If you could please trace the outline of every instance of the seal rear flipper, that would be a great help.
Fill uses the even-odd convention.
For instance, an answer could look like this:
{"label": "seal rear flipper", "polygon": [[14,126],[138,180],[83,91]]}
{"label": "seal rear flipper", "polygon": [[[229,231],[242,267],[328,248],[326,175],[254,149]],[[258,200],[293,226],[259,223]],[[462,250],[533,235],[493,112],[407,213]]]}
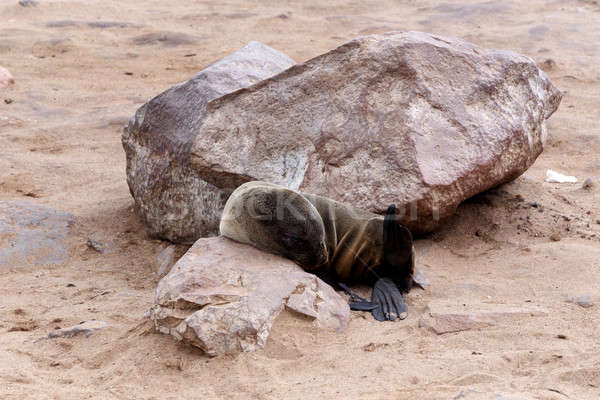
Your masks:
{"label": "seal rear flipper", "polygon": [[375,284],[373,289],[372,302],[380,305],[372,311],[374,318],[380,321],[400,319],[405,319],[408,314],[406,304],[398,287],[391,278],[380,278]]}

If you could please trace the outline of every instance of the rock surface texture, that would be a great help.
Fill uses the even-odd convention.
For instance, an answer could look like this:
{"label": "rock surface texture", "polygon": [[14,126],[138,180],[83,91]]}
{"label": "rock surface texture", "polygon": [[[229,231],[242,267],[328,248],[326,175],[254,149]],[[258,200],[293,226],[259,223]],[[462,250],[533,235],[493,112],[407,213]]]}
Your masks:
{"label": "rock surface texture", "polygon": [[190,166],[190,150],[206,116],[206,106],[209,101],[253,84],[278,73],[293,65],[294,61],[285,55],[259,42],[251,42],[245,47],[201,71],[185,83],[177,84],[149,101],[137,110],[123,134],[122,141],[127,157],[127,179],[130,190],[150,235],[178,242],[193,243],[197,238],[216,234],[220,215],[230,191],[223,190],[203,180]]}
{"label": "rock surface texture", "polygon": [[[531,58],[506,51],[486,50],[461,40],[417,32],[393,32],[388,34],[365,36],[246,88],[229,94],[226,87],[217,95],[196,94],[196,98],[213,99],[199,108],[180,85],[170,89],[140,109],[123,136],[128,156],[128,180],[133,194],[152,232],[167,239],[195,238],[200,234],[216,232],[219,212],[227,194],[240,184],[250,180],[263,180],[342,201],[381,214],[391,202],[403,209],[403,222],[415,232],[430,232],[464,200],[480,192],[516,178],[528,168],[542,151],[547,135],[545,122],[557,108],[562,96]],[[184,169],[172,161],[176,156],[186,160]],[[162,153],[153,151],[153,142],[165,149]]]}
{"label": "rock surface texture", "polygon": [[290,260],[262,252],[252,247],[234,242],[223,237],[199,239],[159,283],[156,292],[155,304],[150,311],[150,317],[154,322],[157,330],[200,348],[211,356],[257,350],[264,346],[274,321],[281,311],[286,308],[313,320],[315,326],[343,331],[347,328],[350,314],[347,302],[329,286],[314,275],[305,272]]}
{"label": "rock surface texture", "polygon": [[45,265],[58,264],[64,262],[68,256],[67,239],[71,231],[70,227],[73,221],[73,217],[70,213],[22,201],[0,201],[0,266],[14,267],[32,265]]}

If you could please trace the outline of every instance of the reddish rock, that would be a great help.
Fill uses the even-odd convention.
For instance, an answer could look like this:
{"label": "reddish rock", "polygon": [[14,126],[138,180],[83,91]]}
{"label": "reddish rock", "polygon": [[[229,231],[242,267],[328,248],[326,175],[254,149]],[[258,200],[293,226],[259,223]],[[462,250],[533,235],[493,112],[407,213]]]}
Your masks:
{"label": "reddish rock", "polygon": [[[240,184],[252,180],[261,180],[328,197],[380,214],[393,202],[403,210],[403,222],[415,232],[430,232],[464,200],[480,192],[516,178],[528,168],[542,151],[547,136],[546,121],[558,107],[562,96],[532,59],[509,51],[487,50],[461,40],[418,32],[393,33],[361,37],[324,54],[241,90],[222,90],[217,94],[205,97],[206,107],[196,107],[180,84],[151,101],[162,107],[142,106],[124,136],[128,157],[128,180],[136,201],[154,234],[173,240],[187,239],[217,231],[218,215],[228,194]],[[145,130],[149,120],[155,128],[144,146],[136,148],[131,139]],[[145,157],[154,140],[166,150]],[[173,162],[175,158],[185,160],[185,169]],[[167,182],[164,176],[177,176]],[[187,119],[196,121],[188,126]]]}
{"label": "reddish rock", "polygon": [[200,348],[208,354],[213,356],[260,349],[264,346],[273,323],[282,310],[286,308],[309,317],[315,326],[340,331],[347,329],[350,313],[347,302],[328,285],[312,274],[307,273],[291,261],[221,237],[198,240],[159,283],[156,292],[155,304],[149,313],[158,331]]}
{"label": "reddish rock", "polygon": [[174,86],[149,101],[138,110],[123,133],[122,141],[127,157],[127,180],[132,196],[151,236],[163,238],[175,242],[192,243],[199,237],[216,235],[221,212],[229,193],[216,187],[202,179],[190,166],[190,149],[206,115],[206,106],[209,101],[253,84],[278,73],[294,64],[289,57],[259,42],[250,42],[247,46],[201,71],[188,81]]}

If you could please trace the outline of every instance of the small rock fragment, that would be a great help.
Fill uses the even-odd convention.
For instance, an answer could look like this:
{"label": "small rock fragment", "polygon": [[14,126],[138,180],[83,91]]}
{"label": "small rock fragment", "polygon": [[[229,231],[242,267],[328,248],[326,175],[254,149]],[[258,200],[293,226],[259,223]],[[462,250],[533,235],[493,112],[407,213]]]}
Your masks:
{"label": "small rock fragment", "polygon": [[170,245],[161,251],[157,257],[158,266],[157,273],[158,276],[161,277],[169,270],[172,265],[174,257],[176,246]]}
{"label": "small rock fragment", "polygon": [[15,83],[14,78],[10,72],[5,68],[1,66],[0,67],[0,89],[2,89],[8,87],[9,85]]}
{"label": "small rock fragment", "polygon": [[577,178],[573,176],[564,175],[564,174],[548,169],[546,175],[546,182],[553,183],[575,183],[577,182]]}
{"label": "small rock fragment", "polygon": [[21,6],[24,7],[34,7],[40,4],[37,1],[33,0],[21,0],[17,3]]}
{"label": "small rock fragment", "polygon": [[413,276],[413,280],[415,284],[423,289],[430,285],[430,281],[428,277],[425,274],[424,270],[420,269],[416,269]]}
{"label": "small rock fragment", "polygon": [[582,186],[583,189],[591,189],[594,185],[594,179],[592,178],[586,178],[583,183]]}
{"label": "small rock fragment", "polygon": [[550,235],[550,239],[553,241],[557,242],[561,240],[561,237],[559,233],[554,233]]}
{"label": "small rock fragment", "polygon": [[113,245],[111,241],[103,237],[103,234],[99,232],[96,232],[89,235],[87,242],[88,247],[92,248],[101,254],[109,253],[113,250]]}
{"label": "small rock fragment", "polygon": [[555,68],[557,64],[556,63],[552,58],[548,58],[541,64],[541,68],[545,71],[549,71]]}
{"label": "small rock fragment", "polygon": [[9,98],[5,98],[4,100],[5,104],[9,104],[13,103],[13,99]]}
{"label": "small rock fragment", "polygon": [[566,300],[567,302],[576,304],[584,308],[589,308],[594,306],[594,303],[590,295],[586,294],[582,294],[584,295],[579,295],[571,297]]}
{"label": "small rock fragment", "polygon": [[95,331],[103,329],[109,325],[105,321],[97,320],[88,320],[76,325],[70,327],[59,329],[49,333],[46,337],[43,337],[37,340],[59,338],[70,338],[74,337],[78,335],[83,335],[86,337],[92,336],[93,332]]}

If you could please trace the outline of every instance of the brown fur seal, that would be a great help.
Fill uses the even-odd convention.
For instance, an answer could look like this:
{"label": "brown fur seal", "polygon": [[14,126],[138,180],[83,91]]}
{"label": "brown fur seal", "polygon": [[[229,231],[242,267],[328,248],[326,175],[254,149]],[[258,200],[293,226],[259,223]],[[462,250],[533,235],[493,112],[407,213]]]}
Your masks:
{"label": "brown fur seal", "polygon": [[[381,320],[406,317],[406,307],[398,289],[408,291],[413,284],[414,262],[414,252],[411,233],[395,220],[395,206],[390,206],[386,218],[321,196],[300,193],[281,186],[259,181],[244,183],[234,191],[226,203],[220,223],[220,233],[229,238],[293,260],[306,270],[316,273],[331,283],[337,284],[353,296],[351,304],[352,309],[371,310],[376,318]],[[344,284],[358,282],[375,284],[372,301],[368,302],[351,293]]]}

